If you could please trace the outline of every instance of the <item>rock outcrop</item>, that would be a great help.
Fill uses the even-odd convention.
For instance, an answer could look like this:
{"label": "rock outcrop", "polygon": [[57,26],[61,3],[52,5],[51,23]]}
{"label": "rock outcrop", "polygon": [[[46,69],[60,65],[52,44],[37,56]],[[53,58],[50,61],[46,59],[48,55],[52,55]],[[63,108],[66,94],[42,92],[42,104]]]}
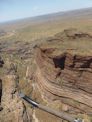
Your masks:
{"label": "rock outcrop", "polygon": [[[27,110],[26,106],[23,102],[19,97],[18,95],[18,91],[17,87],[18,89],[17,83],[18,85],[18,77],[16,73],[16,67],[13,63],[9,62],[7,62],[7,72],[8,72],[5,76],[2,83],[2,88],[3,86],[2,92],[1,105],[3,109],[2,110],[0,113],[0,122],[31,122],[31,117],[32,117],[28,112],[28,108]],[[9,67],[10,65],[10,69]],[[31,114],[31,111],[30,112]]]}
{"label": "rock outcrop", "polygon": [[[60,40],[60,33],[57,37],[59,40],[60,41],[54,41],[53,45],[52,43],[54,38],[52,38],[52,41],[48,42],[48,43],[35,48],[35,61],[37,68],[36,72],[34,76],[39,88],[40,88],[41,92],[44,96],[45,97],[53,100],[58,99],[56,100],[61,100],[62,103],[69,105],[69,110],[68,110],[70,113],[76,111],[79,113],[84,113],[91,114],[92,112],[92,54],[87,50],[85,50],[85,45],[87,49],[92,43],[92,39],[91,35],[84,33],[72,32],[68,30],[63,33],[61,33],[61,41]],[[86,41],[91,42],[86,45],[85,44]],[[82,47],[82,51],[84,50],[83,54],[82,55],[81,49]],[[71,45],[72,45],[74,49],[71,49]],[[66,32],[69,34],[67,36]],[[76,41],[78,41],[76,46]],[[66,45],[69,47],[64,47]],[[66,38],[63,41],[62,39]],[[65,35],[63,38],[64,33],[65,34]],[[72,35],[73,38],[70,37]],[[73,39],[74,38],[75,39],[73,42]]]}
{"label": "rock outcrop", "polygon": [[[2,79],[0,75],[0,112],[2,109],[1,104],[2,92]],[[4,63],[4,62],[0,56],[0,68],[2,68]]]}
{"label": "rock outcrop", "polygon": [[4,62],[0,56],[0,67],[3,67]]}

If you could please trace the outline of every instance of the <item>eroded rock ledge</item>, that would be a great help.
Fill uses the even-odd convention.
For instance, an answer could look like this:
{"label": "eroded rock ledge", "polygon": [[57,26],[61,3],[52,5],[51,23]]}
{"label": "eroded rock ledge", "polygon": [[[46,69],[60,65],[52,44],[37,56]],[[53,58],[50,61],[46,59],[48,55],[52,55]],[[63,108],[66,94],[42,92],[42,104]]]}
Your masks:
{"label": "eroded rock ledge", "polygon": [[[7,66],[5,66],[6,70],[6,74],[4,74],[3,82],[1,79],[0,82],[1,86],[2,86],[0,90],[1,98],[0,100],[2,109],[1,108],[0,115],[0,122],[31,122],[32,116],[30,115],[26,106],[23,102],[19,97],[18,92],[18,76],[16,72],[17,72],[17,70],[16,66],[13,62],[7,61],[5,65]],[[31,111],[30,109],[30,112],[32,115]]]}
{"label": "eroded rock ledge", "polygon": [[[90,49],[85,50],[85,45],[86,47],[86,48],[90,48],[90,46],[92,43],[92,39],[91,34],[89,37],[89,34],[83,33],[74,32],[72,35],[73,36],[72,40],[71,38],[70,40],[71,32],[70,30],[70,34],[69,32],[67,37],[66,32],[63,38],[63,39],[66,38],[68,39],[62,41],[62,34],[56,37],[60,40],[54,40],[54,43],[52,43],[54,38],[50,39],[50,42],[44,44],[39,47],[35,47],[35,60],[37,68],[35,75],[35,79],[40,89],[45,96],[46,97],[53,100],[58,99],[62,101],[64,103],[70,106],[71,106],[69,111],[71,111],[72,107],[75,108],[72,110],[74,110],[78,109],[80,112],[90,114],[88,113],[92,113],[92,55],[89,50]],[[86,45],[86,41],[91,42]],[[75,36],[79,37],[74,39],[74,36],[77,37]],[[77,40],[77,45],[75,45],[76,43]],[[64,46],[67,45],[66,47]],[[72,49],[71,47],[72,44]],[[82,51],[81,49],[82,47]],[[76,52],[75,50],[76,48]]]}

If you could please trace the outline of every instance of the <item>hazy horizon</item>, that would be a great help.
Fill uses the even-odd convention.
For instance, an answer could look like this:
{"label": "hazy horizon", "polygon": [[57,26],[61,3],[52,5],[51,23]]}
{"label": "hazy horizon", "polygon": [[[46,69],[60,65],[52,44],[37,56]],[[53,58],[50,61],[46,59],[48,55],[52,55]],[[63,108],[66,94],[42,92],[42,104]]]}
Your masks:
{"label": "hazy horizon", "polygon": [[0,24],[5,23],[16,21],[19,21],[25,19],[33,18],[40,17],[52,14],[57,14],[61,12],[69,12],[79,10],[89,9],[92,8],[92,7],[87,8],[89,7],[85,8],[81,8],[68,10],[60,11],[48,13],[43,14],[39,15],[31,16],[19,18],[10,20],[2,21],[0,21]]}
{"label": "hazy horizon", "polygon": [[0,3],[0,23],[16,20],[24,19],[30,17],[34,17],[38,16],[43,15],[54,13],[67,11],[79,9],[92,7],[92,1],[90,0],[74,0],[76,1],[72,0],[67,0],[69,1],[63,0],[50,0],[50,1],[48,0],[44,2],[43,0],[38,0],[40,1],[34,0],[35,1],[27,0],[19,0],[21,1],[15,0],[1,0]]}

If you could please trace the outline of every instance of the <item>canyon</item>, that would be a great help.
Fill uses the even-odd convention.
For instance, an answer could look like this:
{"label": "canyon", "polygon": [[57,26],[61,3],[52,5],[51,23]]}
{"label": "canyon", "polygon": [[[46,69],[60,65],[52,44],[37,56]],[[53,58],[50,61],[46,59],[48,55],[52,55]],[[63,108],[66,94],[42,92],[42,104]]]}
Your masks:
{"label": "canyon", "polygon": [[85,122],[92,122],[92,35],[86,32],[82,32],[74,28],[70,28],[58,33],[53,36],[44,39],[44,41],[28,43],[24,42],[21,44],[20,42],[12,43],[7,42],[5,45],[4,41],[0,44],[5,47],[1,49],[0,67],[2,75],[0,75],[0,122],[46,122],[61,122],[65,121],[50,114],[33,107],[28,104],[18,96],[19,91],[23,91],[27,95],[39,103],[59,111],[59,112],[63,111],[75,117],[83,118]]}

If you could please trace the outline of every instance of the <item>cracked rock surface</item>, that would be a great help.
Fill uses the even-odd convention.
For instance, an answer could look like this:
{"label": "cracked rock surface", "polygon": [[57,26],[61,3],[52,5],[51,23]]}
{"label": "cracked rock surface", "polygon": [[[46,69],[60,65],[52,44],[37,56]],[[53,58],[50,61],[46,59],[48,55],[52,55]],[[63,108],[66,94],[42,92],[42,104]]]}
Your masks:
{"label": "cracked rock surface", "polygon": [[[23,101],[19,98],[17,89],[16,84],[18,82],[18,78],[15,70],[13,69],[16,69],[14,64],[13,64],[10,62],[7,63],[9,64],[7,70],[8,69],[9,70],[8,74],[6,74],[4,78],[2,84],[3,82],[2,87],[2,92],[1,105],[3,109],[0,112],[0,122],[31,122],[31,116],[29,116],[28,111],[25,104],[24,105]],[[10,67],[9,66],[12,66],[12,68]],[[31,111],[30,112],[31,114]]]}

